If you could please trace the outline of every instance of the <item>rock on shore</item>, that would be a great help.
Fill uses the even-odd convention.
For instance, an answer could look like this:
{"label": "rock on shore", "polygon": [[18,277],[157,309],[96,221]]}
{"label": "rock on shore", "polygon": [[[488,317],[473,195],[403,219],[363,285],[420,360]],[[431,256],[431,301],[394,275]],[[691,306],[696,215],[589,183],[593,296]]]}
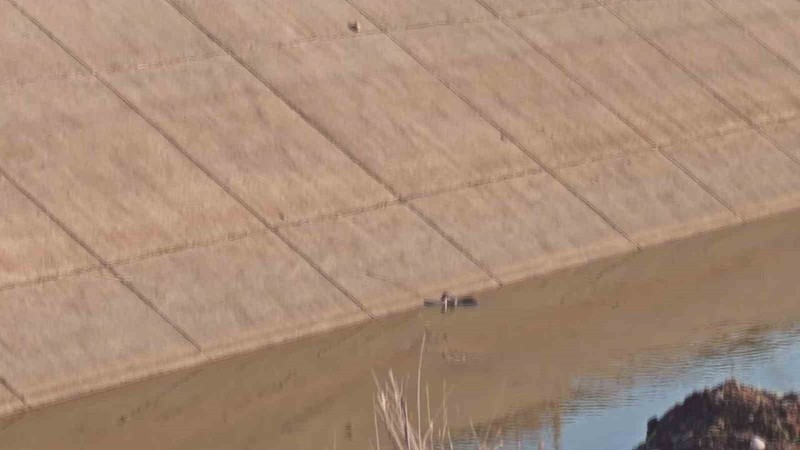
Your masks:
{"label": "rock on shore", "polygon": [[718,386],[693,393],[681,403],[673,407],[662,417],[648,421],[646,441],[638,446],[635,450],[746,450],[762,448],[769,450],[800,450],[800,400],[795,392],[782,396],[741,384],[734,380],[729,380]]}

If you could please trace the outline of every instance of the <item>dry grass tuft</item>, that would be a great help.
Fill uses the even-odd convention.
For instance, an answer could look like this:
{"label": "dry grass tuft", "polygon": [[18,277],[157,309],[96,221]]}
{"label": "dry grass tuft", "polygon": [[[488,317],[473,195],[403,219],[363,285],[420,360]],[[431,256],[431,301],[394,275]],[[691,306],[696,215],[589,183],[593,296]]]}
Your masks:
{"label": "dry grass tuft", "polygon": [[[393,450],[454,450],[453,443],[449,428],[445,397],[441,402],[436,413],[432,413],[429,390],[426,384],[425,389],[425,399],[426,409],[425,424],[421,423],[423,419],[421,396],[422,385],[421,380],[422,362],[425,340],[423,335],[423,339],[417,376],[416,426],[409,412],[406,390],[407,381],[402,382],[396,378],[390,369],[387,379],[382,383],[375,379],[377,390],[374,404],[376,441],[377,449],[381,450],[379,421],[388,437]],[[502,442],[499,438],[499,432],[492,440],[496,443],[490,444],[488,434],[481,441],[473,427],[473,436],[475,437],[477,450],[499,450],[502,446]]]}

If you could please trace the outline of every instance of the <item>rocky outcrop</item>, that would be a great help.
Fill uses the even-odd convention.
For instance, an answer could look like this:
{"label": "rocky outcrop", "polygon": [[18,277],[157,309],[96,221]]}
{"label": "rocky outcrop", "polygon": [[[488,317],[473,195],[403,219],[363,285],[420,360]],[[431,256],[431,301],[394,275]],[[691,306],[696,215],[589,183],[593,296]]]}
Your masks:
{"label": "rocky outcrop", "polygon": [[688,396],[683,403],[672,408],[661,418],[648,420],[646,441],[638,446],[636,450],[742,450],[757,449],[778,450],[800,450],[800,401],[797,394],[791,393],[783,396],[741,384],[734,380],[729,380],[714,388],[696,392]]}

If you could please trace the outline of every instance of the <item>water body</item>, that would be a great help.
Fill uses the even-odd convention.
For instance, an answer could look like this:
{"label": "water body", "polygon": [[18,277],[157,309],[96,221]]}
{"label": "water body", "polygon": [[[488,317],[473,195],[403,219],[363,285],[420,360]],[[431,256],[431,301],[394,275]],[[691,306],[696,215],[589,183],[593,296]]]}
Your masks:
{"label": "water body", "polygon": [[[643,440],[646,420],[654,415],[660,415],[690,392],[719,384],[727,378],[734,377],[745,383],[780,392],[800,391],[800,324],[785,329],[743,329],[715,340],[699,348],[696,355],[660,363],[656,362],[644,363],[635,370],[640,372],[624,382],[613,376],[597,376],[579,377],[573,380],[575,391],[581,394],[575,398],[569,398],[555,405],[542,404],[507,412],[482,428],[479,436],[491,436],[495,441],[502,440],[504,448],[538,450],[540,443],[547,449],[586,449],[609,450],[630,449]],[[475,449],[474,432],[470,430],[461,430],[454,439],[456,449]],[[628,373],[632,369],[622,361],[618,367]]]}
{"label": "water body", "polygon": [[443,314],[433,307],[222,361],[199,369],[171,374],[0,420],[0,449],[216,449],[374,449],[374,377],[382,378],[390,371],[408,379],[412,401],[420,360],[423,382],[435,407],[444,397],[456,447],[462,449],[474,448],[473,432],[500,434],[507,449],[537,449],[541,441],[547,449],[630,449],[644,437],[646,419],[661,413],[695,389],[714,385],[733,375],[744,382],[779,391],[800,390],[800,316],[800,212],[669,244],[483,294],[479,307],[459,309]]}

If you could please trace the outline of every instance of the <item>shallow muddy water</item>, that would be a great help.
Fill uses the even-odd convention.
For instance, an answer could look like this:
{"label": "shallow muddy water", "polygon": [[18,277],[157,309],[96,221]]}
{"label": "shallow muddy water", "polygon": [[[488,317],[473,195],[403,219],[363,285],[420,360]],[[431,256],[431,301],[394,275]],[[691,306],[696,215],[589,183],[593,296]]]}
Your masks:
{"label": "shallow muddy water", "polygon": [[730,376],[773,390],[800,390],[800,318],[800,212],[757,223],[724,230],[578,268],[481,295],[481,305],[445,313],[429,308],[226,360],[198,369],[172,374],[0,420],[0,449],[233,449],[374,449],[373,399],[375,392],[374,376],[382,379],[389,370],[409,380],[412,400],[421,353],[423,382],[435,406],[445,395],[454,442],[459,449],[475,448],[470,422],[478,433],[500,433],[507,449],[538,449],[540,440],[546,449],[630,449],[644,437],[647,418],[661,413],[695,389],[716,384]]}
{"label": "shallow muddy water", "polygon": [[[800,391],[800,325],[781,330],[776,329],[742,330],[719,338],[697,349],[697,354],[661,363],[655,361],[633,368],[641,373],[630,374],[631,367],[621,362],[620,369],[627,371],[630,378],[623,381],[613,375],[580,377],[573,380],[573,389],[581,394],[554,404],[539,404],[513,411],[506,411],[481,429],[479,436],[490,436],[496,441],[502,440],[503,448],[539,450],[540,442],[545,449],[587,449],[608,450],[631,449],[644,438],[646,420],[654,415],[660,415],[692,391],[719,384],[729,377],[735,377],[745,383],[776,391]],[[461,430],[454,439],[455,449],[475,449],[474,433],[470,430]]]}

